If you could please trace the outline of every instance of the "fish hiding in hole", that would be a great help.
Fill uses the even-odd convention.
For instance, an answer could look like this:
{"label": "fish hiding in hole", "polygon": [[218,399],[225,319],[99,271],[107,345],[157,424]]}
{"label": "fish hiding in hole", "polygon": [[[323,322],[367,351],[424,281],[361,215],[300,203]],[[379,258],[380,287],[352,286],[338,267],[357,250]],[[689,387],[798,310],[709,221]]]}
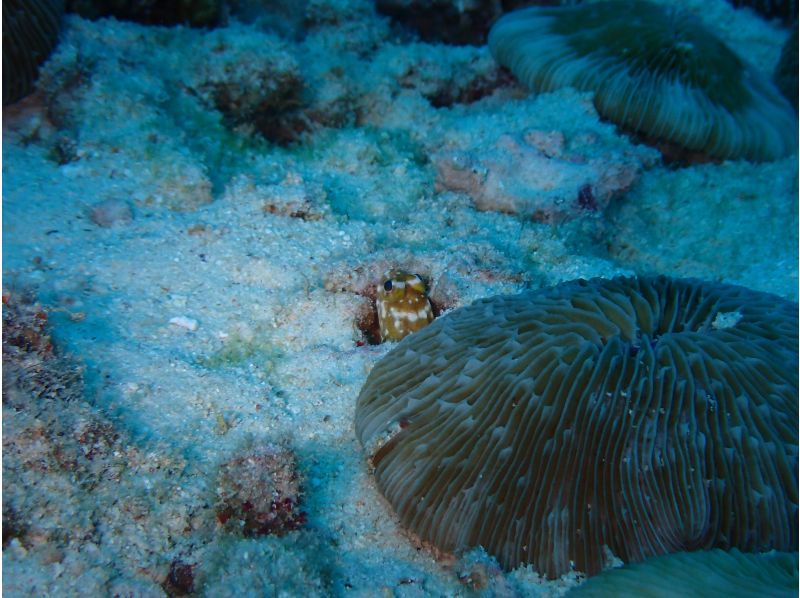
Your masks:
{"label": "fish hiding in hole", "polygon": [[392,341],[399,341],[410,333],[418,331],[428,325],[434,318],[431,304],[428,298],[425,284],[419,276],[399,269],[393,269],[386,272],[381,282],[377,287],[377,308],[381,342]]}

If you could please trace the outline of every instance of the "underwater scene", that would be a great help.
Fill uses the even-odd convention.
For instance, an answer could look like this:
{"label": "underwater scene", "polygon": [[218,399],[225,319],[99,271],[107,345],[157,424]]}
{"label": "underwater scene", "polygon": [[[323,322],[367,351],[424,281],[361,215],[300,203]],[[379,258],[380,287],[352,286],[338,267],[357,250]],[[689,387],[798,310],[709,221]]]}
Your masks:
{"label": "underwater scene", "polygon": [[791,0],[5,0],[3,10],[2,285],[2,590],[5,596],[500,597],[794,597],[798,592],[798,3]]}

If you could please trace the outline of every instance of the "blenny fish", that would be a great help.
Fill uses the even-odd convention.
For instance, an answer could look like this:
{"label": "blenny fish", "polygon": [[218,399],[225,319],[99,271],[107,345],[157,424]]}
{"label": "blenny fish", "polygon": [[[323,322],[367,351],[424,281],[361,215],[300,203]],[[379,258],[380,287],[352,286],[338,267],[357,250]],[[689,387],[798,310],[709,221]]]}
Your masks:
{"label": "blenny fish", "polygon": [[381,282],[377,287],[377,307],[381,341],[399,341],[410,333],[418,331],[428,325],[434,318],[430,302],[427,296],[425,285],[419,276],[399,269],[393,269],[386,272]]}

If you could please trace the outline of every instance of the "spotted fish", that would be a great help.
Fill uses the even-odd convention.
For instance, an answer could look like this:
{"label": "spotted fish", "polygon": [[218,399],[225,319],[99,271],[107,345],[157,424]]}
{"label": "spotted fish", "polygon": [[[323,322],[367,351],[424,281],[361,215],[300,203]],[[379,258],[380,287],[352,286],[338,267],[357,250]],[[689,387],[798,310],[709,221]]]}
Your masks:
{"label": "spotted fish", "polygon": [[409,273],[401,270],[392,269],[385,273],[382,281],[377,287],[377,304],[381,341],[398,341],[411,333],[419,330],[429,324],[434,318],[430,302],[427,296],[425,285],[418,275]]}

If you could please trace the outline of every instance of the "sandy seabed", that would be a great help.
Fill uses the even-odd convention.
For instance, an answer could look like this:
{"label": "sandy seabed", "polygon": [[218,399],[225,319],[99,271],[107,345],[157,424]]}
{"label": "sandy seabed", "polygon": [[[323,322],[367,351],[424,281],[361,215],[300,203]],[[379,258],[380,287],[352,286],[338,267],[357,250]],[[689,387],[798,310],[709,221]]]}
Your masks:
{"label": "sandy seabed", "polygon": [[[529,568],[501,574],[481,553],[440,562],[405,536],[370,478],[352,425],[356,396],[372,366],[392,345],[372,345],[361,327],[371,308],[371,289],[390,266],[418,272],[429,282],[431,297],[445,311],[493,294],[511,293],[581,277],[654,272],[732,282],[797,300],[797,156],[766,164],[731,162],[676,168],[664,166],[655,150],[634,144],[597,117],[588,94],[565,90],[537,97],[496,81],[496,68],[485,47],[441,46],[399,39],[368,2],[334,2],[299,42],[258,24],[233,24],[210,32],[67,17],[60,45],[46,66],[35,94],[3,112],[3,303],[22,305],[19,317],[46,318],[55,353],[20,366],[3,388],[3,591],[8,595],[163,595],[191,587],[203,595],[465,595],[482,584],[490,595],[560,595],[576,583],[576,575],[545,583]],[[574,155],[604,172],[620,172],[605,209],[558,213],[555,224],[493,209],[494,194],[476,210],[475,198],[442,175],[441,160],[454,154],[499,174],[515,172],[514,151],[498,154],[510,140],[559,157],[565,169]],[[293,508],[300,530],[248,538],[224,522],[224,465],[285,446],[303,493]],[[776,64],[786,32],[722,1],[698,4],[727,42],[767,73]],[[299,95],[266,121],[252,97]]]}

